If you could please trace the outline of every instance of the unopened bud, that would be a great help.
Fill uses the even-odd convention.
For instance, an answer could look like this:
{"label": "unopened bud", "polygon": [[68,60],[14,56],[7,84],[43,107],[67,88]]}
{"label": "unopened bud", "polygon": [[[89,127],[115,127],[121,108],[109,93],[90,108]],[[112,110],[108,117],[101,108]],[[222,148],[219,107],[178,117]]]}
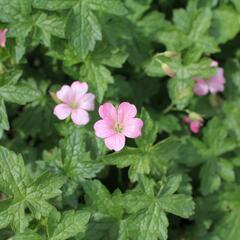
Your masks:
{"label": "unopened bud", "polygon": [[162,69],[166,75],[168,75],[170,77],[174,77],[175,75],[175,74],[169,65],[165,63],[162,63],[161,65]]}
{"label": "unopened bud", "polygon": [[203,119],[200,114],[199,114],[195,112],[190,112],[189,114],[189,118],[193,121],[201,121],[202,123]]}
{"label": "unopened bud", "polygon": [[173,51],[166,51],[162,54],[166,57],[171,58],[177,56],[177,52]]}
{"label": "unopened bud", "polygon": [[50,91],[49,93],[52,99],[53,99],[58,105],[61,101],[57,98],[56,93]]}

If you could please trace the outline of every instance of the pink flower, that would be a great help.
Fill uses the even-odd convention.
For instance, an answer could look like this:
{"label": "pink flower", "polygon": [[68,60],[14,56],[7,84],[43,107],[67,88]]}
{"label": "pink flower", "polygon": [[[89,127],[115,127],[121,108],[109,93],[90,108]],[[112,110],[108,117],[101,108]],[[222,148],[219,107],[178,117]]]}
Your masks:
{"label": "pink flower", "polygon": [[218,92],[223,92],[224,90],[225,79],[224,76],[224,69],[219,67],[217,62],[213,60],[211,64],[212,67],[217,67],[217,72],[214,76],[207,80],[199,78],[195,79],[196,81],[196,83],[194,89],[195,94],[199,96],[203,96],[208,94],[208,92],[215,94]]}
{"label": "pink flower", "polygon": [[95,133],[97,137],[103,138],[108,149],[116,151],[120,151],[125,145],[125,137],[132,138],[138,138],[141,134],[141,130],[143,126],[143,122],[140,118],[135,118],[137,111],[136,106],[127,102],[122,102],[118,107],[114,107],[111,103],[105,103],[99,107],[99,114],[102,119],[96,122],[94,126]]}
{"label": "pink flower", "polygon": [[188,124],[191,131],[196,134],[199,133],[200,130],[203,124],[203,118],[198,114],[193,112],[188,115],[190,116],[185,116],[184,119],[183,119],[186,124]]}
{"label": "pink flower", "polygon": [[0,30],[0,47],[4,48],[6,44],[6,32],[9,30],[7,29],[2,29],[4,30]]}
{"label": "pink flower", "polygon": [[61,120],[68,118],[70,115],[73,122],[78,125],[86,125],[89,121],[89,115],[87,111],[93,111],[94,109],[94,105],[95,95],[90,93],[87,93],[88,89],[88,84],[83,82],[82,84],[80,81],[74,81],[71,86],[65,85],[56,93],[57,98],[61,101],[63,102],[59,104],[54,108],[54,114]]}

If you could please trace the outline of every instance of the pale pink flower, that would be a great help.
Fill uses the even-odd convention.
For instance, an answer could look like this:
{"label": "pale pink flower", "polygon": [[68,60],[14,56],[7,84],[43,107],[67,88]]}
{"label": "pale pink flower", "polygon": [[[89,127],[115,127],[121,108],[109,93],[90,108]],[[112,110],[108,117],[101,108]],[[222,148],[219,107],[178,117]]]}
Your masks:
{"label": "pale pink flower", "polygon": [[137,113],[137,109],[136,109],[135,105],[131,104],[127,102],[122,102],[119,106],[115,107],[110,103],[105,103],[99,107],[99,114],[102,119],[96,122],[94,126],[95,133],[97,137],[103,138],[108,149],[116,151],[120,151],[125,145],[125,137],[132,138],[137,138],[141,136],[141,130],[143,126],[143,121],[140,119],[135,117]]}
{"label": "pale pink flower", "polygon": [[2,29],[4,30],[0,30],[0,47],[4,48],[6,44],[6,32],[9,30],[7,29]]}
{"label": "pale pink flower", "polygon": [[94,109],[94,105],[95,95],[91,93],[87,93],[88,89],[88,84],[84,82],[82,83],[79,81],[74,81],[71,86],[66,85],[62,86],[62,87],[56,94],[57,98],[63,103],[58,104],[54,109],[54,114],[61,120],[68,118],[70,115],[73,122],[78,125],[86,125],[89,121],[89,115],[87,111],[93,111]]}
{"label": "pale pink flower", "polygon": [[219,67],[218,66],[218,62],[217,62],[213,60],[211,64],[212,67],[216,67],[218,69],[216,69],[217,71],[215,75],[209,79],[205,80],[205,79],[198,78],[194,79],[196,80],[196,83],[194,89],[195,94],[199,96],[203,96],[208,94],[210,92],[211,94],[215,94],[219,92],[223,92],[224,90],[225,79],[224,76],[224,69]]}
{"label": "pale pink flower", "polygon": [[200,130],[203,125],[203,118],[199,115],[197,113],[193,113],[193,112],[188,115],[190,116],[185,116],[183,119],[186,124],[188,124],[191,131],[196,134],[199,133]]}

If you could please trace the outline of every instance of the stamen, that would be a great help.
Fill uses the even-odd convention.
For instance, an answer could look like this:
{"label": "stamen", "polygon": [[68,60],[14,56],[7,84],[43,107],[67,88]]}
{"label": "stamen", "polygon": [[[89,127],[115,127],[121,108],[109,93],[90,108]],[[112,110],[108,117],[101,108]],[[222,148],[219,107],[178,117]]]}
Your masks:
{"label": "stamen", "polygon": [[118,123],[116,123],[114,128],[117,133],[121,133],[122,132],[123,128],[122,124]]}
{"label": "stamen", "polygon": [[69,104],[70,108],[75,109],[79,108],[78,107],[78,103],[74,102],[72,102]]}

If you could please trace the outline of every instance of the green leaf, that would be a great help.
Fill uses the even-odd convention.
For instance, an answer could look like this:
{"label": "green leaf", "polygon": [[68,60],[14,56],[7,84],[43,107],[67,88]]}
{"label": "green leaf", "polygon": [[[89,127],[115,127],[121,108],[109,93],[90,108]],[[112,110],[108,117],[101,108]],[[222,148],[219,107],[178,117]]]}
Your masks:
{"label": "green leaf", "polygon": [[143,152],[140,150],[133,148],[126,148],[119,153],[115,153],[108,155],[104,158],[104,162],[107,164],[111,165],[115,165],[120,168],[124,168],[125,167],[130,166],[129,172],[129,176],[132,181],[136,181],[137,179],[138,174],[149,174],[150,170],[149,162],[149,158],[148,154]]}
{"label": "green leaf", "polygon": [[[138,186],[133,190],[127,192],[124,196],[124,206],[126,210],[130,215],[127,219],[128,224],[126,231],[130,231],[130,234],[127,234],[121,231],[120,233],[125,235],[126,239],[131,239],[132,236],[136,235],[136,239],[166,240],[168,235],[167,232],[168,224],[168,220],[166,214],[168,212],[184,218],[187,218],[193,214],[194,204],[191,197],[183,194],[173,194],[173,192],[177,190],[176,182],[178,182],[177,178],[172,178],[173,181],[166,186],[166,189],[173,189],[169,191],[164,189],[165,187],[164,185],[155,195],[154,186],[151,181],[143,178],[144,188]],[[134,233],[131,233],[131,229],[135,229]]]}
{"label": "green leaf", "polygon": [[37,178],[29,187],[27,193],[28,194],[27,198],[30,199],[48,199],[53,198],[57,196],[62,193],[61,192],[60,189],[62,185],[63,185],[65,181],[64,177],[59,175],[46,172]]}
{"label": "green leaf", "polygon": [[108,43],[102,42],[98,44],[97,45],[94,51],[91,55],[92,58],[95,63],[116,68],[121,68],[123,64],[126,60],[128,56],[127,51],[123,48],[116,47],[112,45],[111,45]]}
{"label": "green leaf", "polygon": [[28,220],[25,215],[24,203],[22,202],[18,202],[11,200],[0,201],[0,211],[1,209],[0,216],[1,223],[0,224],[0,229],[5,228],[9,225],[11,225],[12,229],[16,232],[24,232],[25,229],[28,225]]}
{"label": "green leaf", "polygon": [[214,235],[218,236],[220,240],[221,239],[234,240],[238,238],[240,232],[239,229],[240,215],[239,194],[239,186],[235,185],[232,185],[232,187],[228,189],[226,189],[219,194],[217,200],[218,207],[216,210],[220,209],[222,210],[222,214],[220,219],[216,222],[215,227],[213,230]]}
{"label": "green leaf", "polygon": [[157,57],[155,55],[152,59],[147,62],[146,62],[144,66],[144,70],[146,74],[147,75],[151,77],[162,77],[166,75],[163,70],[160,63],[157,61]]}
{"label": "green leaf", "polygon": [[230,182],[234,182],[235,178],[234,168],[232,163],[229,161],[224,159],[220,159],[222,160],[219,163],[219,173],[222,179],[224,179],[226,181]]}
{"label": "green leaf", "polygon": [[56,196],[62,192],[59,189],[63,184],[65,180],[62,176],[52,175],[49,173],[41,176],[34,181],[32,181],[25,168],[23,160],[21,155],[17,155],[3,147],[0,147],[0,191],[7,195],[11,200],[5,200],[0,202],[0,219],[4,220],[0,226],[0,228],[3,228],[10,224],[15,231],[22,233],[27,226],[29,221],[25,208],[28,207],[35,218],[40,219],[41,216],[47,216],[53,207],[47,201],[47,200]]}
{"label": "green leaf", "polygon": [[15,85],[18,81],[22,75],[22,71],[17,69],[7,70],[3,75],[2,77],[1,75],[0,84],[1,86],[8,85]]}
{"label": "green leaf", "polygon": [[[161,207],[157,204],[151,204],[147,210],[145,214],[140,214],[137,219],[138,220],[140,221],[140,231],[137,239],[140,240],[145,240],[143,239],[150,240],[156,240],[158,239],[163,240],[167,239],[168,234],[167,232],[168,224],[169,226],[168,220],[165,213],[161,210]],[[138,219],[141,218],[143,219]]]}
{"label": "green leaf", "polygon": [[167,114],[169,115],[160,115],[158,120],[157,123],[159,131],[160,132],[164,131],[168,133],[172,133],[172,132],[181,130],[181,127],[179,123],[178,118],[173,115]]}
{"label": "green leaf", "polygon": [[211,33],[217,42],[222,44],[235,37],[235,35],[239,32],[240,28],[240,20],[238,12],[236,11],[231,7],[226,5],[223,5],[215,10],[214,9],[213,16],[213,21],[211,29]]}
{"label": "green leaf", "polygon": [[79,56],[81,59],[85,59],[88,53],[94,49],[96,42],[97,41],[102,39],[101,28],[98,21],[96,17],[91,10],[89,5],[86,1],[82,1],[82,2],[74,6],[69,17],[67,21],[66,31],[66,35],[69,39],[69,42],[74,50]]}
{"label": "green leaf", "polygon": [[9,125],[8,118],[5,105],[4,101],[1,97],[0,100],[0,128],[4,130],[9,130]]}
{"label": "green leaf", "polygon": [[240,114],[238,110],[238,105],[240,102],[239,100],[234,100],[236,101],[228,101],[224,103],[223,110],[225,114],[226,118],[225,119],[225,123],[228,127],[236,136],[239,141],[240,139]]}
{"label": "green leaf", "polygon": [[55,229],[53,233],[49,239],[52,240],[63,240],[68,239],[75,236],[77,234],[81,232],[85,232],[86,228],[86,226],[90,218],[90,213],[86,211],[77,211],[71,210],[63,213],[61,220]]}
{"label": "green leaf", "polygon": [[94,10],[106,12],[111,14],[120,15],[118,16],[125,15],[127,13],[127,9],[126,9],[121,1],[122,0],[89,0],[89,4],[92,9]]}
{"label": "green leaf", "polygon": [[150,8],[152,0],[140,0],[142,1],[134,0],[126,0],[125,3],[128,10],[129,8],[129,16],[133,17],[134,19],[139,20],[139,19],[144,13],[145,12]]}
{"label": "green leaf", "polygon": [[214,159],[209,159],[202,167],[200,172],[201,184],[200,188],[202,193],[205,195],[207,195],[219,189],[219,188],[221,184],[221,179],[219,175],[219,166],[217,160],[217,159],[212,158]]}
{"label": "green leaf", "polygon": [[[88,205],[94,210],[99,213],[101,213],[110,216],[114,218],[120,219],[122,214],[122,209],[119,203],[118,202],[118,195],[114,195],[112,196],[109,192],[106,187],[97,180],[93,180],[95,181],[87,181],[84,185],[83,187],[85,192],[85,199]],[[96,199],[95,195],[96,196],[97,194],[98,198]]]}
{"label": "green leaf", "polygon": [[95,177],[96,175],[103,167],[101,163],[91,160],[90,154],[87,150],[86,146],[87,138],[86,132],[82,129],[76,128],[62,141],[61,140],[60,146],[62,154],[63,166],[62,165],[63,170],[67,177],[79,183],[81,181]]}
{"label": "green leaf", "polygon": [[52,1],[46,0],[31,0],[34,2],[32,3],[34,8],[44,9],[52,11],[58,10],[62,10],[70,8],[79,2],[79,0],[70,0],[72,1],[66,0],[50,0]]}
{"label": "green leaf", "polygon": [[118,223],[115,219],[102,214],[96,213],[97,214],[93,214],[93,216],[94,220],[90,221],[88,225],[88,228],[85,234],[84,233],[82,238],[79,239],[84,240],[92,240],[92,239],[96,240],[100,240],[104,239],[113,240],[117,239],[118,235]]}
{"label": "green leaf", "polygon": [[103,160],[106,164],[111,165],[115,165],[120,168],[122,168],[130,166],[129,171],[129,177],[133,182],[138,180],[138,175],[148,174],[151,172],[157,174],[164,173],[166,170],[169,162],[176,157],[176,154],[180,145],[177,139],[173,138],[169,138],[164,140],[153,146],[148,147],[140,149],[134,148],[126,148],[120,152],[107,155]]}
{"label": "green leaf", "polygon": [[238,238],[240,234],[239,223],[240,225],[240,209],[238,209],[231,212],[224,217],[217,226],[215,230],[214,229],[214,234],[220,238],[218,239],[234,240],[238,239]]}
{"label": "green leaf", "polygon": [[152,146],[157,136],[156,135],[158,130],[155,122],[150,116],[148,112],[144,109],[142,109],[140,118],[144,123],[142,130],[142,135],[137,139],[136,140],[137,145],[140,147],[147,146]]}
{"label": "green leaf", "polygon": [[208,30],[211,24],[212,13],[210,9],[211,8],[202,8],[201,10],[200,8],[194,20],[191,24],[191,29],[189,33],[189,37],[193,40],[191,41],[197,41],[201,40],[201,38]]}
{"label": "green leaf", "polygon": [[218,156],[222,154],[232,150],[236,147],[236,143],[233,139],[229,137],[229,135],[227,127],[222,125],[222,121],[219,117],[214,117],[208,124],[207,128],[204,129],[204,142],[209,148],[209,150],[213,156]]}
{"label": "green leaf", "polygon": [[[100,240],[106,238],[112,240],[117,239],[118,227],[119,222],[122,217],[123,209],[122,211],[121,192],[117,189],[112,195],[106,187],[97,180],[93,181],[86,181],[83,186],[85,194],[85,199],[87,206],[91,209],[92,213],[92,218],[88,226],[88,230],[82,239],[86,239],[89,240],[93,239]],[[98,196],[96,199],[96,195]]]}
{"label": "green leaf", "polygon": [[1,8],[0,20],[4,22],[16,22],[20,19],[24,17],[29,15],[31,12],[31,1],[27,0],[14,0],[10,1],[4,0],[0,0],[0,10]]}
{"label": "green leaf", "polygon": [[182,180],[182,176],[180,175],[171,175],[167,177],[164,187],[161,193],[167,196],[170,195],[174,194],[179,188],[180,186],[180,184]]}
{"label": "green leaf", "polygon": [[89,83],[90,86],[96,94],[97,98],[100,103],[103,99],[104,95],[108,88],[108,84],[115,82],[111,74],[111,73],[105,66],[97,64],[90,59],[88,59],[81,68],[80,73],[81,78],[85,81]]}
{"label": "green leaf", "polygon": [[16,86],[10,85],[11,86],[6,85],[1,87],[0,88],[0,95],[5,101],[13,103],[21,104],[23,105],[29,102],[30,102],[34,101],[39,98],[40,95],[39,92],[31,88],[26,85],[20,85]]}
{"label": "green leaf", "polygon": [[26,171],[24,165],[23,159],[22,159],[21,155],[17,155],[13,152],[9,151],[5,148],[0,146],[0,186],[1,190],[9,195],[15,195],[16,199],[20,199],[25,195],[26,191],[25,187],[27,183],[27,178]]}
{"label": "green leaf", "polygon": [[231,0],[231,1],[235,6],[238,12],[240,11],[240,2],[237,0]]}
{"label": "green leaf", "polygon": [[18,234],[8,239],[9,240],[34,240],[32,239],[37,240],[41,240],[45,239],[43,238],[39,235],[37,233],[29,232],[30,233],[26,233]]}
{"label": "green leaf", "polygon": [[61,38],[65,38],[65,24],[66,26],[65,20],[59,17],[54,15],[48,16],[47,14],[43,13],[39,14],[38,13],[35,17],[36,19],[34,23],[35,30],[34,28],[35,33],[34,38],[37,40],[35,41],[40,41],[45,45],[49,47],[51,42],[51,39],[52,35]]}
{"label": "green leaf", "polygon": [[180,79],[182,78],[173,77],[175,78],[171,78],[168,83],[168,88],[169,94],[173,104],[175,104],[178,109],[184,109],[189,103],[189,102],[193,95],[193,91],[192,91],[194,83],[193,79],[188,78]]}
{"label": "green leaf", "polygon": [[187,218],[191,216],[193,213],[194,205],[192,199],[192,197],[187,197],[186,195],[180,194],[176,194],[172,196],[162,196],[164,197],[160,198],[159,203],[161,207],[165,211],[181,217],[183,218]]}

